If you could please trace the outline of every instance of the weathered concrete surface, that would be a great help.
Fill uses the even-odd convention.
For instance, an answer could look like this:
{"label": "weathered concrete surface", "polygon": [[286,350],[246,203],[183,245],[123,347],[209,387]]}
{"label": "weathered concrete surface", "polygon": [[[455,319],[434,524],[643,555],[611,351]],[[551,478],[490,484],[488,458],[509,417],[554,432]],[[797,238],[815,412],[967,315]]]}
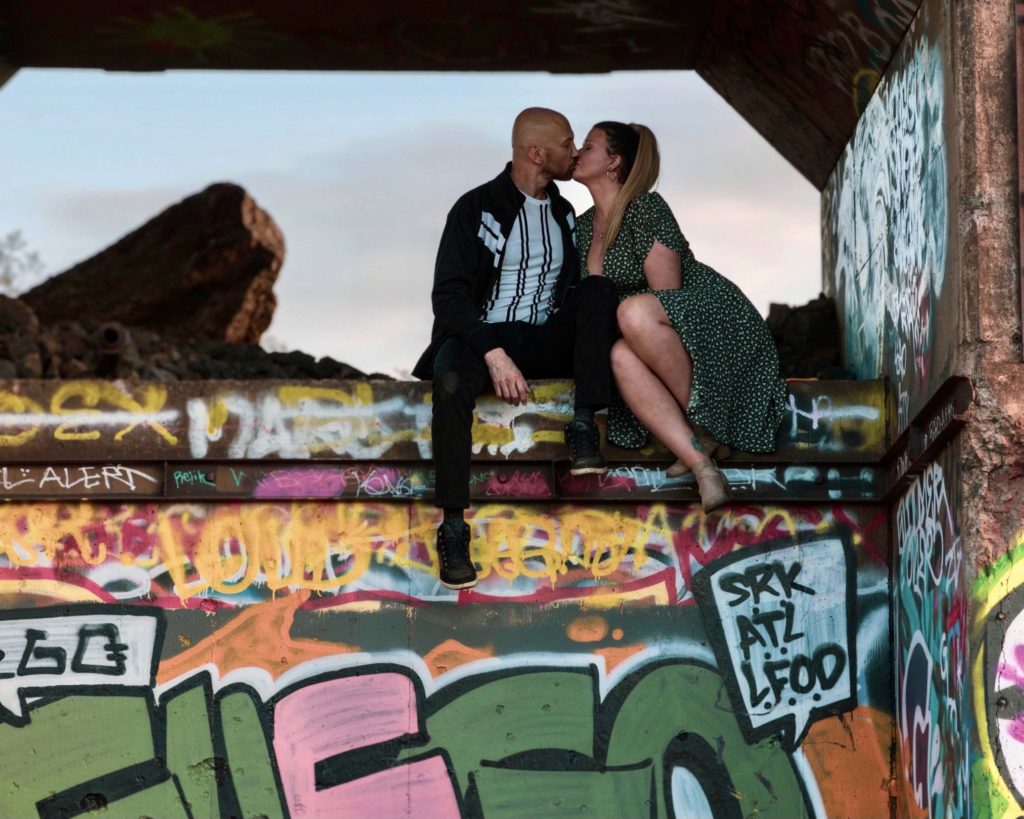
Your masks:
{"label": "weathered concrete surface", "polygon": [[1014,727],[1021,720],[1021,660],[1020,619],[1024,604],[1021,594],[1024,548],[1024,366],[1021,349],[1021,296],[1019,219],[1021,170],[1018,166],[1017,92],[1014,3],[974,2],[953,4],[957,77],[957,113],[959,153],[958,202],[960,304],[956,370],[971,377],[976,389],[975,415],[961,437],[960,509],[965,573],[971,592],[970,673],[973,738],[972,798],[975,814],[1008,819],[1024,811],[1024,784],[1020,777],[1024,748]]}
{"label": "weathered concrete surface", "polygon": [[962,288],[958,369],[971,377],[977,387],[976,422],[969,426],[964,439],[964,479],[966,550],[971,562],[979,571],[1008,549],[1024,524],[1024,368],[1021,362],[1021,327],[1018,222],[1018,180],[1016,130],[1014,15],[1011,3],[957,3],[958,65],[961,87],[958,95],[961,160],[959,179]]}

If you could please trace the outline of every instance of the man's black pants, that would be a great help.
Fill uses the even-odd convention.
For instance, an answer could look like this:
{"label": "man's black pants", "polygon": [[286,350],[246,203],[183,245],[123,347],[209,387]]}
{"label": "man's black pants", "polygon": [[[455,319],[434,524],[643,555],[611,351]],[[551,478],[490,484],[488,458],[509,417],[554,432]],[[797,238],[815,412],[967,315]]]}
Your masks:
{"label": "man's black pants", "polygon": [[[617,337],[616,312],[618,302],[613,283],[600,276],[588,276],[569,292],[562,307],[541,325],[518,322],[493,324],[501,345],[526,378],[573,378],[575,382],[575,407],[601,409],[609,405],[611,393],[610,349]],[[436,480],[435,506],[452,509],[469,507],[469,483],[473,411],[478,396],[493,389],[489,371],[482,357],[460,339],[453,337],[444,342],[434,358],[432,440]]]}

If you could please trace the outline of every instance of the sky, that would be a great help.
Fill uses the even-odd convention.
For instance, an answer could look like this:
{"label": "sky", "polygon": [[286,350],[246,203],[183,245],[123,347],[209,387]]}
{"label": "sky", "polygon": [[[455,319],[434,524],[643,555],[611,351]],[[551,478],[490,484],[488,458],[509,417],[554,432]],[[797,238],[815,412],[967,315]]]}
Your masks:
{"label": "sky", "polygon": [[[330,356],[365,371],[405,377],[430,338],[432,265],[447,212],[461,193],[495,176],[510,157],[510,127],[517,112],[533,104],[554,108],[568,116],[579,144],[594,122],[607,119],[645,123],[658,137],[663,167],[659,184],[697,258],[737,283],[764,315],[770,302],[802,304],[819,294],[821,276],[819,193],[693,72],[620,72],[598,75],[555,75],[543,73],[187,72],[140,74],[48,69],[19,71],[0,91],[0,238],[18,229],[52,276],[95,254],[170,205],[218,180],[240,183],[282,228],[288,249],[275,289],[278,305],[263,346]],[[559,186],[580,213],[591,205],[587,189],[571,181]]]}

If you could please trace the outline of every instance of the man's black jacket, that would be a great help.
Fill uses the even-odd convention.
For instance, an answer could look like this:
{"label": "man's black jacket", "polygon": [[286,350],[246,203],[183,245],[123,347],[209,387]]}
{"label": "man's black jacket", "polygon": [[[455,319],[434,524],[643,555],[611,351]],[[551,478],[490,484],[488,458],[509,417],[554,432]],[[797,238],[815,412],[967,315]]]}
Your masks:
{"label": "man's black jacket", "polygon": [[[507,241],[525,199],[512,181],[510,162],[496,178],[464,194],[450,210],[440,243],[435,266],[432,302],[435,319],[430,344],[413,369],[413,375],[424,379],[432,377],[434,358],[442,343],[452,336],[460,336],[481,355],[498,345],[491,326],[482,321],[483,308],[499,275]],[[552,212],[561,230],[563,253],[563,263],[556,285],[553,304],[558,307],[579,274],[574,238],[575,220],[572,205],[560,195],[553,181],[546,188]]]}

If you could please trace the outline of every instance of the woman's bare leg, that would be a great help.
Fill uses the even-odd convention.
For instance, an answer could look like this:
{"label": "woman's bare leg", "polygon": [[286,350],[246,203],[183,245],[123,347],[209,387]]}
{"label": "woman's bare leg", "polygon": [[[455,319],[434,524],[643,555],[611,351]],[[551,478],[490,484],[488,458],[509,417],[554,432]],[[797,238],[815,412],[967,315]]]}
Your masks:
{"label": "woman's bare leg", "polygon": [[[611,358],[614,377],[621,395],[636,417],[672,452],[692,470],[696,465],[710,460],[690,426],[676,397],[661,379],[634,351],[626,339],[620,339],[613,345]],[[679,339],[675,336],[677,346],[682,349]]]}
{"label": "woman's bare leg", "polygon": [[660,380],[669,391],[683,412],[688,405],[692,387],[692,361],[657,297],[651,294],[642,294],[625,299],[619,306],[617,316],[620,331],[632,351]]}

